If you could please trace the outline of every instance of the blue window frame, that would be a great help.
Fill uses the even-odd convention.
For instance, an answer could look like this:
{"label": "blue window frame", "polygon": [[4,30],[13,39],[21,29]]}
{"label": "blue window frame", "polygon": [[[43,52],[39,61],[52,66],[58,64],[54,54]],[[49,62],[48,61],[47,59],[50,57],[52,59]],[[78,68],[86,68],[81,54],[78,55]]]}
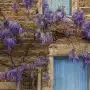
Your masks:
{"label": "blue window frame", "polygon": [[87,67],[84,68],[83,66],[83,62],[81,61],[73,62],[68,59],[68,57],[54,57],[54,90],[88,90],[88,82],[87,84],[88,81],[87,76],[88,78],[87,71]]}
{"label": "blue window frame", "polygon": [[64,7],[64,9],[67,15],[70,15],[71,7],[71,0],[48,0],[48,3],[49,7],[52,11],[56,11],[57,8],[62,7],[60,8]]}

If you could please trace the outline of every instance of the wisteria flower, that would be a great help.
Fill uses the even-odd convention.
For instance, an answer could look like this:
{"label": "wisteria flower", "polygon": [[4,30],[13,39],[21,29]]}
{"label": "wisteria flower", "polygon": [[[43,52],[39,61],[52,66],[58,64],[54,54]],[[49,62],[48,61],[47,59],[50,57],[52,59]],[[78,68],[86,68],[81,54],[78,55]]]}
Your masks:
{"label": "wisteria flower", "polygon": [[17,22],[10,21],[9,28],[10,32],[15,36],[19,35],[19,31],[21,27]]}
{"label": "wisteria flower", "polygon": [[45,32],[47,33],[41,32],[40,33],[36,33],[36,37],[35,35],[37,41],[38,39],[39,43],[40,41],[42,45],[49,44],[53,43],[54,42],[54,38],[51,32]]}
{"label": "wisteria flower", "polygon": [[7,38],[12,37],[12,33],[8,30],[10,29],[5,29],[5,30],[1,32],[1,39],[3,39]]}
{"label": "wisteria flower", "polygon": [[37,67],[38,67],[42,66],[40,58],[39,58],[34,62]]}
{"label": "wisteria flower", "polygon": [[4,42],[5,46],[7,47],[9,52],[11,52],[14,47],[15,47],[16,43],[16,39],[14,38],[7,38],[9,39],[5,39]]}
{"label": "wisteria flower", "polygon": [[6,72],[0,72],[0,80],[5,80],[6,78]]}
{"label": "wisteria flower", "polygon": [[76,26],[76,27],[81,28],[85,20],[83,11],[81,10],[77,10],[79,11],[74,12],[72,16],[72,20],[73,20]]}
{"label": "wisteria flower", "polygon": [[48,58],[41,56],[42,57],[38,57],[35,61],[34,64],[35,64],[37,68],[44,66],[47,66],[49,62]]}
{"label": "wisteria flower", "polygon": [[33,61],[29,66],[28,68],[32,70],[35,70],[36,68],[36,66]]}
{"label": "wisteria flower", "polygon": [[28,9],[33,6],[34,2],[34,0],[24,0],[22,1],[26,9]]}
{"label": "wisteria flower", "polygon": [[12,81],[16,81],[17,77],[17,69],[14,69],[7,72],[7,80]]}
{"label": "wisteria flower", "polygon": [[74,60],[72,61],[77,60],[79,59],[79,58],[77,54],[75,49],[72,49],[69,53],[69,59]]}
{"label": "wisteria flower", "polygon": [[25,64],[20,64],[22,65],[18,67],[18,71],[20,72],[24,72],[22,71],[25,70],[26,66]]}
{"label": "wisteria flower", "polygon": [[47,0],[43,0],[42,7],[43,5],[43,11],[44,15],[48,10],[49,8],[48,1]]}
{"label": "wisteria flower", "polygon": [[46,36],[48,41],[49,44],[50,42],[50,44],[54,42],[54,40],[53,36],[51,32],[46,32]]}
{"label": "wisteria flower", "polygon": [[84,61],[86,64],[90,64],[90,53],[86,52],[82,55],[84,60]]}
{"label": "wisteria flower", "polygon": [[43,80],[49,80],[50,76],[49,78],[49,73],[47,72],[43,72]]}
{"label": "wisteria flower", "polygon": [[85,22],[83,26],[83,34],[85,38],[90,40],[90,21],[85,21]]}
{"label": "wisteria flower", "polygon": [[12,6],[14,12],[17,13],[19,12],[19,4],[18,3],[14,3]]}
{"label": "wisteria flower", "polygon": [[43,44],[46,44],[47,40],[47,38],[45,34],[46,33],[41,32],[40,39],[40,40],[43,46]]}
{"label": "wisteria flower", "polygon": [[58,8],[55,14],[55,17],[56,21],[61,21],[63,19],[65,14],[63,10],[59,9]]}
{"label": "wisteria flower", "polygon": [[47,23],[51,24],[53,22],[54,14],[51,10],[49,10],[44,14],[44,18],[46,18],[47,22]]}
{"label": "wisteria flower", "polygon": [[9,21],[8,20],[4,20],[3,25],[4,23],[4,28],[9,28]]}
{"label": "wisteria flower", "polygon": [[24,33],[24,29],[23,28],[19,28],[19,34],[20,34]]}

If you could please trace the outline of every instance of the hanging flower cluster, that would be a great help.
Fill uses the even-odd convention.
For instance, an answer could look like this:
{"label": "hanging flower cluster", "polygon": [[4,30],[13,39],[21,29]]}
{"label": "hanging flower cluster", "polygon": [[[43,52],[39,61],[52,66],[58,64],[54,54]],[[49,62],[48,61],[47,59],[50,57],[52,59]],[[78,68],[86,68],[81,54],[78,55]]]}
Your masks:
{"label": "hanging flower cluster", "polygon": [[[79,57],[75,49],[72,49],[69,53],[69,59],[74,61],[79,60]],[[90,53],[88,52],[84,52],[81,56],[83,60],[84,64],[90,64]]]}
{"label": "hanging flower cluster", "polygon": [[[42,57],[37,58],[37,60],[36,60],[32,63],[26,65],[22,65],[19,67],[15,69],[11,70],[7,72],[0,72],[0,80],[4,80],[13,81],[20,81],[22,78],[22,74],[24,70],[37,70],[38,68],[47,67],[48,63],[49,65],[49,61],[48,57],[44,57],[40,56]],[[34,76],[34,72],[31,72],[31,78],[35,77]],[[47,75],[45,73],[44,77],[47,79],[46,77]]]}
{"label": "hanging flower cluster", "polygon": [[50,10],[47,11],[43,14],[45,15],[40,16],[42,15],[38,15],[37,17],[37,21],[36,19],[37,22],[36,22],[38,26],[39,26],[40,30],[41,31],[36,32],[35,36],[36,40],[37,40],[43,44],[44,45],[45,44],[49,44],[53,43],[55,39],[54,38],[51,32],[51,31],[48,30],[49,26],[56,22],[58,22],[62,20],[63,20],[65,14],[63,10],[59,9],[55,12],[55,13]]}
{"label": "hanging flower cluster", "polygon": [[48,24],[52,24],[52,23],[54,19],[54,13],[50,10],[48,10],[44,15],[44,17],[46,20]]}
{"label": "hanging flower cluster", "polygon": [[43,11],[44,15],[49,9],[48,1],[46,0],[42,0]]}
{"label": "hanging flower cluster", "polygon": [[17,2],[13,4],[12,7],[14,12],[17,13],[19,12],[19,4]]}
{"label": "hanging flower cluster", "polygon": [[17,72],[18,74],[17,69],[13,69],[15,70],[12,70],[8,72],[7,73],[7,80],[10,81],[8,80],[12,81],[16,81],[17,79]]}
{"label": "hanging flower cluster", "polygon": [[43,67],[48,65],[49,64],[49,60],[48,57],[44,57],[42,56],[38,58],[36,60],[30,64],[28,64],[26,68],[29,69],[34,70],[40,68],[38,67]]}
{"label": "hanging flower cluster", "polygon": [[54,39],[52,33],[48,31],[49,32],[43,33],[45,32],[37,32],[35,35],[36,40],[38,40],[42,45],[49,44],[53,43],[54,41]]}
{"label": "hanging flower cluster", "polygon": [[22,2],[26,9],[30,9],[33,5],[34,4],[34,0],[22,0]]}
{"label": "hanging flower cluster", "polygon": [[79,11],[74,12],[72,16],[72,20],[73,20],[75,25],[77,26],[75,27],[81,28],[85,20],[83,11],[81,10],[77,10]]}
{"label": "hanging flower cluster", "polygon": [[62,19],[62,17],[63,19],[65,14],[64,11],[60,8],[58,8],[55,13],[50,10],[49,8],[48,1],[47,0],[43,0],[43,10],[44,12],[43,13],[47,18],[48,16],[47,20],[51,20],[52,18],[52,21],[58,21]]}
{"label": "hanging flower cluster", "polygon": [[0,80],[6,80],[6,72],[0,72]]}
{"label": "hanging flower cluster", "polygon": [[47,80],[48,81],[50,77],[49,78],[49,73],[47,72],[43,72],[43,78],[42,76],[43,80]]}
{"label": "hanging flower cluster", "polygon": [[55,19],[54,17],[55,21],[60,21],[64,18],[65,14],[63,10],[59,8],[58,8],[55,13]]}
{"label": "hanging flower cluster", "polygon": [[73,60],[74,61],[79,59],[78,55],[77,54],[75,49],[72,49],[69,53],[69,59]]}
{"label": "hanging flower cluster", "polygon": [[1,28],[0,33],[0,38],[3,42],[6,47],[8,48],[8,52],[10,53],[15,46],[18,42],[17,43],[17,38],[20,37],[20,36],[24,31],[21,27],[17,22],[5,20],[3,23],[3,28]]}
{"label": "hanging flower cluster", "polygon": [[38,15],[37,18],[37,22],[36,22],[40,29],[42,30],[46,30],[48,27],[48,23],[46,19],[46,18],[43,17],[45,16]]}
{"label": "hanging flower cluster", "polygon": [[83,57],[83,59],[86,64],[90,64],[90,53],[86,52],[82,55]]}
{"label": "hanging flower cluster", "polygon": [[46,29],[47,29],[48,26],[50,26],[50,24],[55,23],[55,22],[63,20],[63,19],[65,15],[65,12],[61,9],[59,8],[55,11],[57,12],[52,12],[52,11],[48,9],[41,17],[40,14],[37,18],[37,22],[38,20],[37,25],[39,25],[39,27],[43,26],[45,30]]}
{"label": "hanging flower cluster", "polygon": [[84,25],[83,26],[83,34],[86,39],[90,40],[90,21],[85,21]]}

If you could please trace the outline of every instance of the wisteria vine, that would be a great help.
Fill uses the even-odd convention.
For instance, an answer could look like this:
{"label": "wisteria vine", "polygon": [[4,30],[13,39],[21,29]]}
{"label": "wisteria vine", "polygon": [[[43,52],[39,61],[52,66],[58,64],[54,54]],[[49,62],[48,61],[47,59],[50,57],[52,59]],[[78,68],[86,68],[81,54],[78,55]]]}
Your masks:
{"label": "wisteria vine", "polygon": [[16,45],[17,43],[21,43],[17,41],[19,40],[18,39],[23,32],[24,34],[24,29],[19,25],[21,24],[17,24],[19,23],[13,21],[5,20],[2,24],[3,27],[1,28],[0,33],[0,39],[7,48],[9,53],[11,53],[11,52]]}
{"label": "wisteria vine", "polygon": [[[67,18],[67,16],[64,11],[60,8],[57,9],[56,12],[51,11],[49,8],[48,3],[47,5],[47,0],[44,0],[43,5],[43,11],[44,9],[43,15],[38,14],[36,22],[39,30],[35,33],[35,40],[39,42],[43,45],[49,44],[47,45],[49,45],[55,42],[56,41],[54,36],[53,35],[52,31],[50,30],[49,29],[50,26],[56,24],[54,23],[58,24],[60,22],[64,22],[64,24],[71,22],[69,20],[71,20],[74,24],[76,28],[76,29],[80,29],[84,37],[85,38],[89,40],[90,40],[90,22],[85,20],[84,12],[81,10],[79,10],[73,13],[72,18],[68,20]],[[5,19],[2,24],[0,30],[0,39],[7,48],[8,50],[9,55],[15,47],[18,42],[19,44],[21,40],[18,40],[18,37],[19,39],[22,33],[23,35],[24,31],[24,30],[18,22],[10,21]],[[21,65],[21,66],[11,70],[7,72],[0,72],[0,80],[5,80],[18,82],[19,81],[22,79],[22,74],[24,70],[33,70],[30,75],[33,80],[34,76],[34,70],[38,70],[40,68],[47,67],[49,63],[49,61],[48,57],[39,57],[38,59],[33,62],[29,64],[25,65]],[[73,60],[74,61],[79,60],[79,56],[77,54],[76,50],[73,48],[69,53],[69,59]],[[26,9],[27,10],[29,10],[33,5],[35,1],[33,0],[23,0],[22,2]],[[84,63],[89,64],[90,64],[90,53],[86,52],[82,55]],[[19,11],[19,5],[18,3],[14,3],[12,7],[14,11],[14,12],[18,13]],[[43,75],[43,80],[47,80],[51,78],[49,78],[49,74],[48,72],[44,72]],[[67,33],[69,32],[68,36],[73,33],[68,31],[66,31]]]}
{"label": "wisteria vine", "polygon": [[[34,70],[32,71],[37,70],[40,68],[47,67],[49,63],[49,61],[48,57],[44,57],[40,56],[42,57],[37,58],[37,60],[35,60],[35,61],[31,63],[26,65],[24,64],[23,64],[20,66],[14,69],[7,72],[0,72],[0,80],[7,80],[12,82],[12,81],[16,82],[21,80],[22,78],[22,74],[24,70]],[[44,78],[48,79],[46,78],[50,76],[46,73],[48,72],[45,73],[44,71]],[[31,78],[34,78],[34,74],[33,71],[31,74]],[[47,75],[46,76],[46,74],[47,74]]]}

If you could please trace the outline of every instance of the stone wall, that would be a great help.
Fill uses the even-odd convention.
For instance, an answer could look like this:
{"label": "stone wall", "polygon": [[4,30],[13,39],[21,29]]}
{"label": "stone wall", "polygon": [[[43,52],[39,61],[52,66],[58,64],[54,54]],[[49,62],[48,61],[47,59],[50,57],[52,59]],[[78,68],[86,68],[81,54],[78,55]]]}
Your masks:
{"label": "stone wall", "polygon": [[[20,2],[19,4],[21,8],[20,7],[20,11],[17,16],[14,12],[13,13],[12,7],[11,7],[14,2],[16,1],[14,0],[0,0],[0,6],[6,18],[7,17],[9,19],[13,20],[17,20],[18,21],[22,24],[27,25],[27,28],[30,23],[31,25],[31,21],[29,21],[28,17],[26,15],[26,11],[22,4]],[[49,67],[50,77],[50,87],[43,88],[43,90],[53,90],[53,56],[56,55],[66,55],[68,52],[72,47],[70,46],[71,47],[67,47],[67,44],[65,47],[65,44],[56,44],[51,47],[53,48],[50,48],[50,63]],[[15,83],[7,82],[0,82],[0,90],[16,90],[16,84]],[[72,5],[71,9],[72,7],[72,12],[76,10],[78,7],[78,0],[72,0]],[[37,6],[38,8],[40,13],[42,13],[42,3],[41,5],[42,1],[43,0],[39,0],[38,4],[37,2]],[[1,72],[4,71],[8,71],[8,69],[4,67],[0,66],[0,70]],[[30,13],[34,12],[34,7],[30,12],[32,12]],[[1,21],[3,18],[1,15],[0,17]],[[40,87],[38,87],[38,90],[40,90]],[[82,48],[84,45],[85,44],[82,44]],[[88,50],[90,51],[90,46]],[[39,82],[38,82],[39,84],[41,83]],[[22,0],[17,0],[20,1]]]}
{"label": "stone wall", "polygon": [[[29,27],[30,29],[30,25],[32,22],[32,20],[34,17],[37,9],[39,9],[39,13],[42,13],[42,3],[41,5],[42,1],[43,0],[37,0],[38,2],[39,3],[35,3],[37,4],[33,6],[32,9],[29,10],[29,14],[27,17],[28,12],[25,8],[23,4],[22,5],[22,0],[17,0],[17,1],[19,4],[19,11],[17,15],[15,12],[14,12],[12,7],[13,3],[15,3],[16,0],[0,0],[0,7],[5,17],[9,19],[10,20],[15,20],[19,22],[19,24],[20,22],[22,26],[23,24],[23,26],[28,28]],[[4,19],[3,18],[0,14],[0,20]]]}

